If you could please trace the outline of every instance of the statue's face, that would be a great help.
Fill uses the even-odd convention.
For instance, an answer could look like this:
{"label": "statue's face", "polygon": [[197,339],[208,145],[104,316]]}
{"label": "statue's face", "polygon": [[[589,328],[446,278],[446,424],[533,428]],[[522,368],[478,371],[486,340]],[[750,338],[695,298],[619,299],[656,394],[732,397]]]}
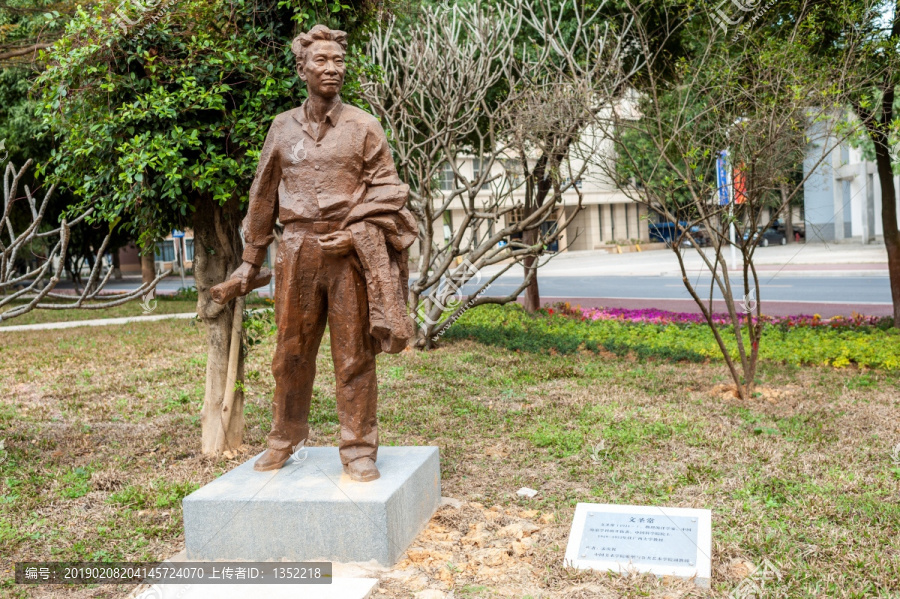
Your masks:
{"label": "statue's face", "polygon": [[315,41],[307,50],[305,63],[298,68],[298,75],[307,85],[310,94],[331,98],[339,93],[344,79],[345,72],[344,51],[337,42],[329,41]]}

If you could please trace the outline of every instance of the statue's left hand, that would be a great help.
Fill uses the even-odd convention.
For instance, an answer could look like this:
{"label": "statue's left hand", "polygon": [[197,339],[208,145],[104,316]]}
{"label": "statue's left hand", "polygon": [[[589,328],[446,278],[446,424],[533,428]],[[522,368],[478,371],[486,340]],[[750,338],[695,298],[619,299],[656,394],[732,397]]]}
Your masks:
{"label": "statue's left hand", "polygon": [[328,254],[337,255],[344,255],[350,252],[353,247],[353,243],[351,233],[346,230],[341,230],[319,237],[319,243],[323,251]]}

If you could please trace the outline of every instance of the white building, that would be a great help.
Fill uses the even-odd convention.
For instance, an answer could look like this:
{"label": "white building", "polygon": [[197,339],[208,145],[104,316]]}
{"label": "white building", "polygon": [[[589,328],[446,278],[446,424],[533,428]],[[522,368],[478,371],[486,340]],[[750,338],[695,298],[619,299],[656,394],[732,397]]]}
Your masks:
{"label": "white building", "polygon": [[[806,226],[806,241],[816,241],[871,243],[883,239],[881,186],[874,161],[863,160],[863,151],[844,144],[837,148],[814,170],[804,184],[804,207]],[[815,147],[804,164],[804,175],[809,173],[813,162],[821,155]],[[900,175],[895,180],[895,189],[900,189]],[[900,202],[900,198],[894,198],[894,202]]]}
{"label": "white building", "polygon": [[[578,211],[578,194],[573,188],[563,193],[563,202],[543,227],[552,227],[565,220],[572,219],[565,231],[561,234],[558,249],[562,251],[576,251],[609,248],[615,245],[650,241],[646,207],[631,200],[616,186],[600,174],[597,169],[588,168],[580,180],[575,183],[582,195],[582,209]],[[446,240],[462,224],[465,214],[461,201],[456,198],[444,218],[444,235]],[[489,198],[507,177],[507,168],[511,168],[495,162],[491,173],[501,174],[501,178],[484,186],[476,198]],[[462,175],[471,180],[478,178],[481,161],[476,158],[460,158],[458,167]],[[439,190],[448,191],[461,186],[455,182],[453,168],[448,164],[444,164],[438,184]],[[504,201],[510,205],[524,203],[525,186],[520,184]],[[506,214],[503,227],[522,217],[520,210]]]}

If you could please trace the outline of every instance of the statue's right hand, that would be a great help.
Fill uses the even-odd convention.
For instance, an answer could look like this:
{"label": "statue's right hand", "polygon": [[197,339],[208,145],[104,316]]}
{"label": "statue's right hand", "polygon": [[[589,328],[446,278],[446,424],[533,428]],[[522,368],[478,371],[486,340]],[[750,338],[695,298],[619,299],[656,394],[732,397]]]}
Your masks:
{"label": "statue's right hand", "polygon": [[241,285],[240,290],[240,295],[247,295],[252,289],[251,285],[253,281],[259,273],[260,267],[246,261],[233,272],[230,278],[239,280]]}

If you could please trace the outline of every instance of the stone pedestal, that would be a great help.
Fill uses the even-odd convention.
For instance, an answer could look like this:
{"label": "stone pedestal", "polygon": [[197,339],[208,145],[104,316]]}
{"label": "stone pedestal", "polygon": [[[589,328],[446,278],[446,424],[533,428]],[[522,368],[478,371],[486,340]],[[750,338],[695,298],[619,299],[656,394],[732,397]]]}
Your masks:
{"label": "stone pedestal", "polygon": [[279,470],[259,473],[252,469],[257,456],[183,499],[186,553],[187,560],[310,561],[362,562],[373,560],[385,566],[393,565],[432,516],[441,501],[438,447],[379,447],[377,463],[382,478],[369,482],[354,482],[343,472],[337,447],[310,447],[303,463],[290,462]]}

